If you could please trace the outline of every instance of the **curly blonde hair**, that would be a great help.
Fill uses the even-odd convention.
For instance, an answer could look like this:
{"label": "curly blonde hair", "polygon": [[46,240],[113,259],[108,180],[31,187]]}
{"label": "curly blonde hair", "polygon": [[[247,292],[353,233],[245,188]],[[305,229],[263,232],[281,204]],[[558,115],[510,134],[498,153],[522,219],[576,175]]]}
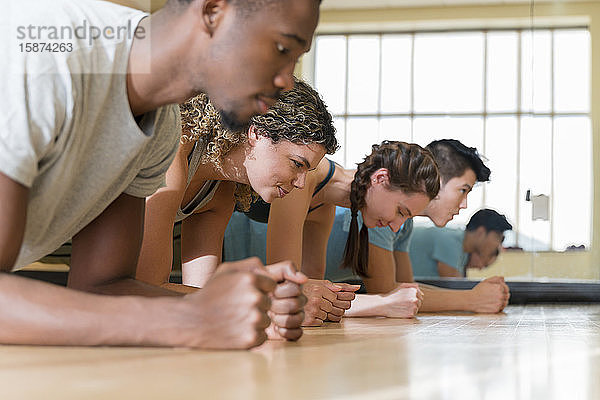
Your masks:
{"label": "curly blonde hair", "polygon": [[[328,154],[334,153],[338,147],[331,115],[327,110],[326,105],[315,90],[303,81],[296,79],[294,89],[283,93],[277,103],[264,115],[255,116],[250,123],[256,127],[259,134],[271,139],[273,143],[285,140],[298,144],[319,144],[323,146]],[[247,141],[247,136],[244,132],[227,130],[222,124],[219,112],[211,103],[206,94],[201,94],[180,105],[182,126],[182,133],[180,141],[182,144],[197,141],[201,138],[207,138],[206,148],[201,157],[202,162],[213,164],[216,168],[221,169],[223,160],[230,151]],[[251,202],[259,197],[249,185],[237,183],[235,193],[235,198],[239,209],[245,211],[249,209]]]}
{"label": "curly blonde hair", "polygon": [[[206,95],[202,93],[180,105],[182,129],[182,134],[179,142],[183,144],[197,141],[201,138],[208,138],[205,150],[201,156],[201,162],[213,164],[218,169],[222,169],[222,162],[227,153],[236,147],[246,142],[247,138],[242,132],[233,132],[224,128],[221,122],[219,111],[212,104]],[[240,183],[236,183],[234,195],[237,206],[243,210],[248,210],[251,204],[258,196],[252,189],[250,185]]]}

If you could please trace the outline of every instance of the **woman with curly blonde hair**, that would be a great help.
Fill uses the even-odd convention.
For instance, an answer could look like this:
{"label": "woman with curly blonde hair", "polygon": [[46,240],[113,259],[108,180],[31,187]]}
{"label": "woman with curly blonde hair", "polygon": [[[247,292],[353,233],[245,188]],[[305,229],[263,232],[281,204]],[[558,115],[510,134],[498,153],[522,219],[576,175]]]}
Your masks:
{"label": "woman with curly blonde hair", "polygon": [[[265,114],[254,117],[245,131],[234,133],[223,128],[219,114],[206,96],[200,95],[181,105],[182,133],[179,150],[166,176],[166,186],[147,199],[143,244],[136,272],[137,278],[151,284],[166,286],[176,290],[189,291],[188,286],[202,287],[214,273],[221,260],[223,236],[236,202],[243,210],[248,207],[254,195],[269,203],[275,199],[284,197],[294,189],[304,187],[307,173],[315,168],[326,153],[332,154],[338,147],[332,118],[317,92],[304,82],[297,80],[293,89],[282,94],[278,102]],[[185,286],[169,284],[173,250],[173,226],[176,221],[182,221],[182,281]]]}
{"label": "woman with curly blonde hair", "polygon": [[[386,141],[372,146],[372,150],[358,166],[356,170],[344,168],[324,158],[306,183],[306,188],[270,205],[258,202],[253,204],[248,216],[260,222],[268,222],[266,237],[266,261],[270,263],[289,259],[301,267],[301,271],[311,279],[324,279],[328,255],[328,243],[333,226],[337,207],[351,209],[345,248],[342,265],[361,277],[377,279],[369,260],[369,228],[388,227],[394,232],[400,231],[403,224],[413,216],[420,215],[427,206],[437,195],[440,188],[440,176],[436,162],[431,152],[418,145],[397,141]],[[423,294],[415,283],[397,284],[385,299],[378,301],[371,295],[357,295],[350,309],[343,314],[349,316],[380,316],[413,317],[421,305]],[[319,325],[326,321],[337,321],[339,316],[322,312],[316,314],[315,325]],[[238,258],[226,251],[226,256],[232,259]],[[304,311],[310,308],[310,300]],[[227,244],[227,250],[233,247]]]}

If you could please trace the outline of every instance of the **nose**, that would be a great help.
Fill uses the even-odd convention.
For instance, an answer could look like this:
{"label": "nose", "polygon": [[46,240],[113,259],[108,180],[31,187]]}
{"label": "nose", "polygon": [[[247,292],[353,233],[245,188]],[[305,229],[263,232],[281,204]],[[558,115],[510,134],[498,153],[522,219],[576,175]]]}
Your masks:
{"label": "nose", "polygon": [[398,217],[390,222],[388,225],[393,232],[396,233],[400,230],[401,227],[407,219],[408,218],[402,217]]}
{"label": "nose", "polygon": [[293,73],[295,66],[295,62],[290,62],[283,67],[277,74],[274,79],[274,85],[278,88],[282,90],[289,90],[293,89],[294,85]]}
{"label": "nose", "polygon": [[466,209],[467,207],[467,196],[465,195],[461,202],[459,206],[460,209]]}
{"label": "nose", "polygon": [[302,172],[297,175],[295,180],[292,183],[292,184],[295,188],[302,189],[304,188],[306,179],[306,172]]}

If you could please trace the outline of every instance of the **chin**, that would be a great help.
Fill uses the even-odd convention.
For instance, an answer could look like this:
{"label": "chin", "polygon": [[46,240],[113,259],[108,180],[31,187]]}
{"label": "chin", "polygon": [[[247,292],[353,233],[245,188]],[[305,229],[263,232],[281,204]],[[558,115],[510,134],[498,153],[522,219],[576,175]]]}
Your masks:
{"label": "chin", "polygon": [[264,202],[268,203],[272,203],[274,199],[278,197],[273,193],[269,193],[263,194],[259,193],[259,195]]}
{"label": "chin", "polygon": [[222,125],[228,130],[233,131],[239,131],[245,129],[249,121],[254,114],[245,113],[241,113],[236,111],[230,110],[223,110],[223,109],[219,111]]}
{"label": "chin", "polygon": [[445,227],[447,223],[451,221],[452,218],[446,218],[442,219],[432,219],[432,221],[436,227]]}
{"label": "chin", "polygon": [[368,217],[366,217],[363,213],[363,224],[368,228],[373,228],[377,225]]}

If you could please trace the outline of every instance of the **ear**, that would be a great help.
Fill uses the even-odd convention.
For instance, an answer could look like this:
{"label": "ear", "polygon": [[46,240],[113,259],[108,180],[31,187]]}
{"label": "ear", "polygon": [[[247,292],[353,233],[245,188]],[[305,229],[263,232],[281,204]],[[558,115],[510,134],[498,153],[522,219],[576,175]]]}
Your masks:
{"label": "ear", "polygon": [[259,139],[259,134],[255,125],[251,124],[247,130],[248,142],[251,147],[255,146]]}
{"label": "ear", "polygon": [[481,226],[480,226],[476,229],[477,235],[478,237],[482,239],[486,237],[488,233],[488,232],[485,227]]}
{"label": "ear", "polygon": [[215,31],[222,21],[228,6],[226,0],[196,0],[201,6],[201,10],[202,19],[204,23],[204,27],[207,32],[212,36]]}
{"label": "ear", "polygon": [[389,172],[386,168],[381,168],[377,170],[371,175],[371,185],[382,184],[388,186],[390,181]]}

